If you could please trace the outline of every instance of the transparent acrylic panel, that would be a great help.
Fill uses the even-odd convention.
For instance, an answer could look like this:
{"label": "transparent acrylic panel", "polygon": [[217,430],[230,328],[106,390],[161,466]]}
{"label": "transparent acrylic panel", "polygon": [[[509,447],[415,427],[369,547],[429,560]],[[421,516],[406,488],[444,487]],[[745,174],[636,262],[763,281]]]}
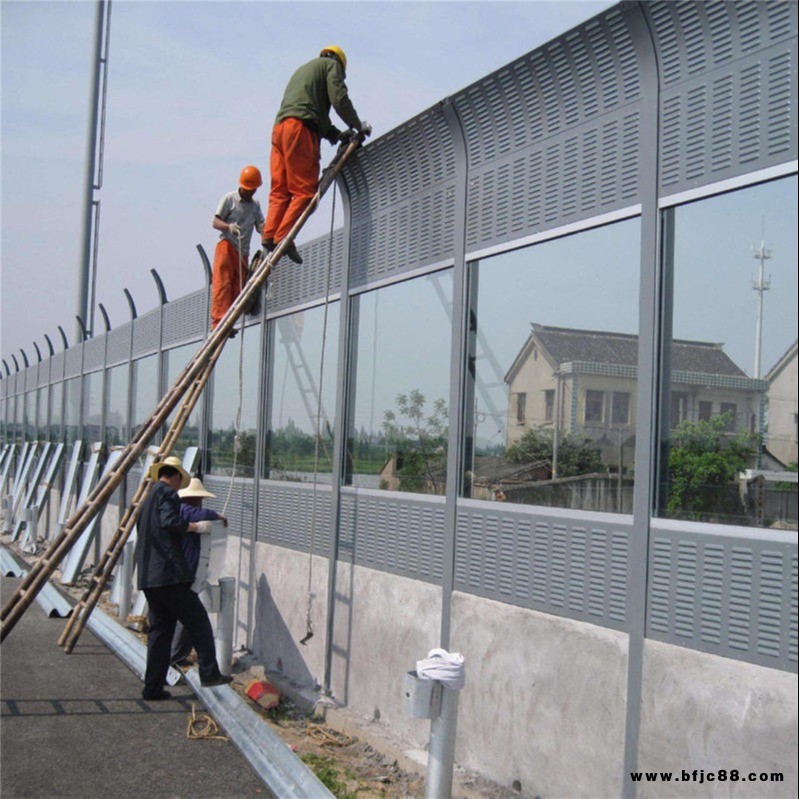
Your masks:
{"label": "transparent acrylic panel", "polygon": [[82,378],[76,377],[64,381],[65,389],[64,416],[64,439],[67,444],[73,444],[80,436],[81,389]]}
{"label": "transparent acrylic panel", "polygon": [[[166,385],[168,391],[171,387],[201,345],[200,341],[172,349],[165,353]],[[188,446],[199,446],[202,405],[202,398],[200,398],[189,416],[184,427],[173,448],[173,453],[182,458]],[[170,426],[178,411],[177,407],[169,416],[164,427],[164,435]],[[227,346],[234,347],[234,343]]]}
{"label": "transparent acrylic panel", "polygon": [[103,371],[98,371],[84,375],[83,398],[83,440],[90,442],[100,441],[102,433],[103,387]]}
{"label": "transparent acrylic panel", "polygon": [[[272,479],[313,482],[315,460],[317,482],[329,484],[331,480],[338,357],[339,302],[329,303],[325,335],[325,310],[323,306],[271,320],[273,344],[269,430],[265,455],[264,475]],[[319,390],[323,335],[325,339],[325,354],[322,375],[321,408]],[[319,420],[318,461],[316,441],[317,416]]]}
{"label": "transparent acrylic panel", "polygon": [[355,368],[349,432],[346,483],[355,486],[440,495],[445,493],[450,373],[452,294],[452,270],[446,270],[359,295],[354,301]]}
{"label": "transparent acrylic panel", "polygon": [[673,306],[670,340],[664,341],[664,401],[660,410],[661,443],[659,514],[671,518],[743,525],[797,528],[797,485],[795,476],[785,477],[784,471],[797,472],[797,180],[794,176],[680,206],[665,214],[667,268],[673,273]]}
{"label": "transparent acrylic panel", "polygon": [[130,364],[124,363],[106,370],[106,377],[107,411],[105,432],[107,446],[125,445],[129,440],[128,429],[128,412],[129,402]]}
{"label": "transparent acrylic panel", "polygon": [[[207,471],[211,474],[250,477],[254,475],[255,452],[258,410],[260,406],[258,393],[259,379],[260,327],[249,327],[225,348],[214,369],[213,378],[207,461]],[[235,443],[238,435],[239,444]]]}
{"label": "transparent acrylic panel", "polygon": [[158,359],[156,354],[133,361],[131,379],[132,412],[131,425],[131,435],[137,433],[141,426],[150,416],[158,401],[160,393],[158,374]]}
{"label": "transparent acrylic panel", "polygon": [[63,404],[64,385],[62,381],[50,385],[50,417],[49,421],[50,427],[50,440],[55,443],[62,440]]}
{"label": "transparent acrylic panel", "polygon": [[479,499],[610,512],[632,513],[636,410],[639,299],[640,221],[635,218],[495,256],[469,265],[471,309],[468,339],[470,358],[467,380],[463,494]]}
{"label": "transparent acrylic panel", "polygon": [[48,440],[49,436],[48,417],[48,403],[49,391],[48,387],[40,387],[37,391],[36,409],[36,426],[37,430],[36,434],[39,440],[44,441]]}

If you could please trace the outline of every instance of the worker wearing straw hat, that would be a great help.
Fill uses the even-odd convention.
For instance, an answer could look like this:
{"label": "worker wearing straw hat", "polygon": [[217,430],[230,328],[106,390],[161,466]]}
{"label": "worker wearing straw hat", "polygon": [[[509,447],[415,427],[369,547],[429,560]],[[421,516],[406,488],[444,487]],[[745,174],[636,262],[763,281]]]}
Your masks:
{"label": "worker wearing straw hat", "polygon": [[164,688],[170,661],[171,644],[176,624],[179,620],[187,629],[198,654],[200,682],[204,687],[231,683],[231,678],[221,674],[216,658],[213,632],[208,615],[197,594],[190,590],[193,580],[180,543],[187,533],[210,533],[211,521],[189,523],[181,517],[178,490],[189,486],[190,478],[177,457],[168,457],[164,461],[153,464],[148,475],[154,483],[141,507],[138,519],[138,536],[136,558],[139,590],[143,591],[147,599],[149,628],[145,682],[141,696],[146,700],[162,700],[171,696]]}
{"label": "worker wearing straw hat", "polygon": [[[177,492],[181,500],[180,511],[181,517],[189,523],[221,520],[227,527],[227,519],[216,511],[202,507],[203,498],[215,498],[215,495],[207,490],[199,478],[193,477],[186,488],[181,489]],[[178,620],[172,642],[170,662],[176,664],[187,659],[193,649],[191,639],[186,628]],[[182,538],[181,543],[184,555],[193,579],[196,578],[200,558],[201,542],[199,536],[186,535]]]}

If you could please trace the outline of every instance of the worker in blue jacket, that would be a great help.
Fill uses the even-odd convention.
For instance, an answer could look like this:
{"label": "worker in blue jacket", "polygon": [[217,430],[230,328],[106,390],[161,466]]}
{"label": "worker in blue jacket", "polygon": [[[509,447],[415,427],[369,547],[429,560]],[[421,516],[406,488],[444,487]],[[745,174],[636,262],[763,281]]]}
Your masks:
{"label": "worker in blue jacket", "polygon": [[[215,498],[214,494],[206,490],[200,478],[194,477],[186,488],[177,491],[181,501],[180,510],[181,517],[190,523],[221,520],[227,527],[227,519],[216,511],[202,507],[203,498]],[[191,639],[186,628],[178,621],[173,638],[170,659],[173,665],[186,661],[192,650]],[[201,541],[199,536],[185,535],[181,542],[184,555],[192,577],[196,579],[201,549]]]}
{"label": "worker in blue jacket", "polygon": [[164,461],[153,464],[148,473],[153,485],[141,507],[137,523],[138,531],[136,558],[139,590],[143,591],[148,602],[148,620],[149,624],[146,671],[142,696],[145,700],[169,699],[171,695],[164,688],[170,663],[171,644],[177,622],[181,622],[187,629],[198,654],[200,682],[204,687],[227,684],[233,679],[221,674],[216,658],[213,632],[207,612],[197,594],[191,590],[193,579],[180,542],[187,534],[210,533],[212,521],[190,522],[181,517],[178,489],[189,486],[190,478],[177,457],[168,457]]}

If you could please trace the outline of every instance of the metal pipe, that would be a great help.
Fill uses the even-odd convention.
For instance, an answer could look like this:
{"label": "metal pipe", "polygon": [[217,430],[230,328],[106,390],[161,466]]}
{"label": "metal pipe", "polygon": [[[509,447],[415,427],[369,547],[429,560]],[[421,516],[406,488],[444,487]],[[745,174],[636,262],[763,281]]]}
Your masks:
{"label": "metal pipe", "polygon": [[430,799],[451,799],[457,722],[459,690],[450,689],[442,684],[440,713],[431,720],[428,757],[428,769],[425,798]]}
{"label": "metal pipe", "polygon": [[[102,61],[102,45],[104,22],[104,0],[96,0],[95,9],[94,41],[89,103],[89,113],[87,127],[83,207],[83,227],[81,253],[78,271],[78,289],[77,316],[79,320],[88,320],[91,315],[89,306],[89,284],[90,280],[93,204],[95,165],[97,145],[97,121],[100,92],[100,72]],[[79,321],[75,331],[79,338],[84,332]]]}
{"label": "metal pipe", "polygon": [[135,542],[129,540],[124,546],[117,574],[117,580],[119,585],[118,602],[118,617],[124,621],[130,613],[132,604],[132,587],[133,559],[135,546]]}
{"label": "metal pipe", "polygon": [[217,659],[220,671],[224,675],[230,675],[232,670],[233,635],[235,623],[235,609],[236,579],[232,577],[222,577],[219,581],[219,606],[217,616],[217,627],[215,639]]}

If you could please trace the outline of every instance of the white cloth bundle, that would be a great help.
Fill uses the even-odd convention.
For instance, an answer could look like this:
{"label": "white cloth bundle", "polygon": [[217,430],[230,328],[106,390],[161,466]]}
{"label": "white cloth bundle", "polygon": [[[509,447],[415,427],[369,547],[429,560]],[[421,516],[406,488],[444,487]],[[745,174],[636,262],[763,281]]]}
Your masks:
{"label": "white cloth bundle", "polygon": [[463,655],[456,652],[450,653],[442,649],[431,649],[426,658],[416,662],[416,670],[418,677],[422,679],[434,679],[439,681],[448,688],[454,690],[461,690],[465,684],[465,659]]}

